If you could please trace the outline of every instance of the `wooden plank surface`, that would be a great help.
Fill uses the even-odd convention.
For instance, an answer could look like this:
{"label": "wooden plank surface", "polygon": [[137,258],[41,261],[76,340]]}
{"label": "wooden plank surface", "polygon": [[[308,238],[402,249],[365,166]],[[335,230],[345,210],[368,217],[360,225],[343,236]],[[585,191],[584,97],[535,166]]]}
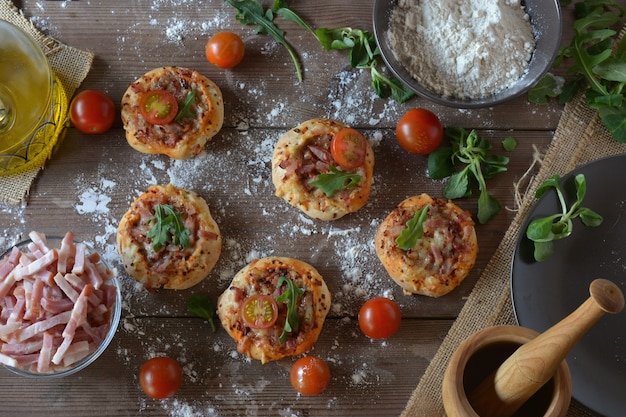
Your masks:
{"label": "wooden plank surface", "polygon": [[[226,110],[224,128],[207,147],[207,154],[187,162],[137,153],[127,145],[119,119],[108,133],[89,137],[70,127],[33,187],[25,207],[0,205],[0,246],[7,247],[33,229],[55,235],[72,229],[80,239],[93,242],[108,263],[120,270],[124,302],[122,323],[109,350],[87,370],[61,380],[39,381],[20,378],[0,369],[0,400],[11,415],[142,416],[398,416],[403,410],[410,395],[515,215],[515,185],[531,165],[535,152],[548,146],[563,109],[557,104],[535,106],[522,97],[493,108],[469,110],[446,108],[417,97],[402,105],[374,96],[368,72],[350,69],[345,52],[324,52],[309,34],[291,22],[279,21],[305,67],[305,81],[298,83],[290,56],[273,41],[236,21],[234,9],[222,1],[162,0],[89,0],[67,1],[24,0],[15,2],[40,30],[69,45],[95,52],[95,62],[81,89],[101,89],[119,103],[127,86],[143,73],[157,67],[171,65],[194,67],[217,83],[223,91]],[[444,125],[478,129],[480,135],[490,139],[501,154],[500,140],[513,135],[518,141],[507,172],[489,181],[489,189],[505,207],[489,224],[477,226],[480,254],[471,276],[456,290],[441,299],[405,296],[386,274],[373,252],[372,241],[377,225],[403,198],[424,192],[440,196],[445,183],[426,178],[426,158],[407,154],[396,143],[394,129],[399,117],[411,107],[426,107],[439,115]],[[292,256],[313,264],[327,280],[334,300],[330,315],[313,353],[328,360],[334,378],[327,392],[315,397],[298,396],[289,384],[288,374],[292,359],[261,365],[236,353],[235,344],[222,329],[213,335],[206,322],[191,315],[185,307],[191,294],[204,293],[215,299],[226,288],[235,272],[255,257],[270,255]],[[150,185],[170,183],[197,191],[208,203],[225,239],[222,255],[215,269],[204,282],[186,291],[149,294],[124,274],[115,250],[115,229],[130,203]],[[358,212],[331,223],[312,221],[274,196],[269,165],[274,143],[285,131],[314,116],[333,118],[358,128],[372,140],[376,157],[374,187],[368,204]],[[290,6],[315,27],[350,27],[372,30],[372,1],[345,1],[291,1]],[[160,353],[177,358],[184,366],[184,384],[176,398],[160,401],[148,399],[138,387],[138,369],[145,360]],[[393,297],[401,307],[403,320],[399,333],[384,341],[371,341],[359,332],[356,316],[362,302],[379,294]],[[245,40],[247,54],[241,65],[232,70],[221,70],[209,64],[203,55],[207,37],[219,30],[234,30]],[[475,213],[476,198],[456,201],[461,206]],[[565,14],[564,28],[570,31],[571,13]]]}

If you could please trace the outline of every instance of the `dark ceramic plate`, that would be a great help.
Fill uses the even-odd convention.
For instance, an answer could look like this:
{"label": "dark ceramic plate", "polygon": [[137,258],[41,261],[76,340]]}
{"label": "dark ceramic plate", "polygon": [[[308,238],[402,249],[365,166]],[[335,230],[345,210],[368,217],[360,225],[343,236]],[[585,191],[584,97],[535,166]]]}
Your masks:
{"label": "dark ceramic plate", "polygon": [[[603,216],[604,222],[596,228],[584,226],[579,219],[575,219],[572,236],[555,242],[555,252],[544,262],[535,262],[533,256],[533,242],[524,236],[527,226],[534,218],[557,213],[560,209],[555,192],[551,191],[542,196],[531,210],[521,229],[514,256],[511,274],[511,287],[514,311],[519,325],[543,332],[572,312],[589,297],[589,285],[595,278],[604,278],[616,283],[625,293],[626,271],[626,154],[595,161],[579,168],[563,177],[563,183],[569,205],[575,198],[574,176],[579,173],[586,174],[587,192],[582,204]],[[608,417],[623,417],[626,409],[626,310],[616,315],[606,314],[586,333],[570,352],[566,359],[572,375],[573,397],[589,408]]]}

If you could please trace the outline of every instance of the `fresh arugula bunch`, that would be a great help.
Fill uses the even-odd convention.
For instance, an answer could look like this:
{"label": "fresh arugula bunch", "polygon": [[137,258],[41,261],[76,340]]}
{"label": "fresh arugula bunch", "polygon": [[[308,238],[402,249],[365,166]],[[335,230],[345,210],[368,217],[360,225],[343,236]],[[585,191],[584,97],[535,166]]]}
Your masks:
{"label": "fresh arugula bunch", "polygon": [[217,329],[214,321],[215,315],[215,308],[212,303],[208,296],[199,294],[195,294],[191,296],[188,302],[187,307],[189,311],[202,318],[206,319],[209,323],[214,334]]}
{"label": "fresh arugula bunch", "polygon": [[281,276],[277,283],[277,288],[279,288],[285,283],[287,284],[287,288],[280,296],[276,298],[276,303],[286,303],[288,310],[283,330],[279,338],[279,343],[284,343],[289,333],[299,330],[299,319],[297,311],[298,300],[299,296],[305,292],[304,288],[298,288],[291,279],[285,276]]}
{"label": "fresh arugula bunch", "polygon": [[265,10],[259,0],[224,0],[238,11],[237,20],[245,24],[257,24],[257,34],[268,34],[287,49],[294,62],[299,81],[303,79],[301,65],[293,48],[285,39],[285,33],[274,24],[275,15],[280,15],[285,19],[295,22],[310,32],[325,50],[349,50],[349,60],[352,68],[370,70],[373,88],[380,98],[386,98],[390,93],[396,102],[402,103],[414,96],[414,92],[397,79],[386,77],[379,68],[382,64],[380,52],[374,35],[367,31],[345,27],[332,29],[322,28],[315,30],[289,7],[286,0],[275,0],[272,7]]}
{"label": "fresh arugula bunch", "polygon": [[570,76],[562,86],[562,80],[550,73],[530,90],[528,96],[529,101],[539,104],[546,104],[549,97],[558,97],[561,104],[568,102],[580,91],[584,92],[589,106],[597,110],[603,124],[619,143],[626,143],[626,107],[624,107],[624,85],[626,85],[626,39],[622,39],[615,46],[617,32],[609,28],[623,20],[626,11],[611,0],[584,0],[574,4],[576,17],[574,24],[575,34],[570,44],[561,48],[554,64],[555,69],[565,62],[573,62],[568,72]]}
{"label": "fresh arugula bunch", "polygon": [[190,245],[190,230],[185,227],[181,218],[182,214],[175,211],[173,205],[167,205],[159,204],[154,206],[155,215],[148,221],[153,224],[146,237],[151,240],[153,249],[158,252],[170,243],[185,249]]}
{"label": "fresh arugula bunch", "polygon": [[[453,199],[468,197],[472,195],[473,183],[476,183],[480,193],[478,200],[478,210],[477,217],[480,223],[484,224],[496,215],[501,210],[501,204],[497,199],[488,193],[485,180],[507,170],[506,166],[510,160],[507,156],[489,154],[493,146],[488,140],[479,137],[474,129],[469,133],[461,128],[445,128],[445,135],[450,138],[451,146],[442,146],[430,154],[428,158],[428,176],[432,179],[442,179],[450,177],[443,191],[444,198]],[[459,171],[455,171],[458,165],[462,167]]]}
{"label": "fresh arugula bunch", "polygon": [[341,171],[329,164],[330,173],[319,174],[315,180],[309,182],[310,185],[318,188],[325,193],[327,197],[331,197],[336,192],[345,189],[351,188],[357,185],[361,179],[360,175]]}
{"label": "fresh arugula bunch", "polygon": [[412,249],[417,243],[417,241],[423,237],[423,224],[427,217],[430,204],[428,204],[416,211],[413,218],[406,222],[406,227],[402,230],[400,234],[396,239],[397,248],[404,250]]}
{"label": "fresh arugula bunch", "polygon": [[538,188],[536,192],[536,198],[540,198],[543,195],[550,189],[555,188],[562,212],[533,220],[528,226],[526,232],[526,236],[534,242],[534,258],[538,261],[542,261],[548,258],[554,252],[553,241],[570,236],[573,230],[573,219],[579,217],[584,225],[594,227],[598,226],[603,222],[603,218],[598,214],[589,208],[581,207],[581,205],[586,193],[586,180],[584,174],[577,174],[574,179],[576,190],[576,200],[568,210],[567,205],[561,184],[561,179],[559,175],[555,175],[545,181]]}

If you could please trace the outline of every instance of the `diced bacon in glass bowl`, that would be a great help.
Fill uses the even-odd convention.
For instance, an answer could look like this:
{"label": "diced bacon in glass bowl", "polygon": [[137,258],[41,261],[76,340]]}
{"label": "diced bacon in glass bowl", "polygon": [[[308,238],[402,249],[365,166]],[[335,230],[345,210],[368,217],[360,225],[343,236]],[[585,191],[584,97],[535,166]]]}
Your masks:
{"label": "diced bacon in glass bowl", "polygon": [[68,232],[61,238],[48,238],[39,232],[30,232],[28,240],[17,244],[0,256],[0,363],[16,373],[27,376],[46,377],[60,377],[79,371],[94,361],[106,348],[115,334],[121,315],[121,295],[115,271],[110,269],[101,259],[99,255],[82,242],[75,242],[73,232]]}

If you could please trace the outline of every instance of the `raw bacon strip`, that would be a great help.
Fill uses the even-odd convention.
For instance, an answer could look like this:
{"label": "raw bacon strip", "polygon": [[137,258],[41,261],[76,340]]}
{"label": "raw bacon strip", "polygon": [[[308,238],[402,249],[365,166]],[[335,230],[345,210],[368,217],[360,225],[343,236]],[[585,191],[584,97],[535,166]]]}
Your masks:
{"label": "raw bacon strip", "polygon": [[4,354],[0,353],[0,363],[13,367],[18,367],[19,364],[16,360],[9,356]]}
{"label": "raw bacon strip", "polygon": [[39,258],[43,257],[44,253],[35,243],[31,242],[27,245],[27,246],[31,254],[32,253],[35,257],[35,258]]}
{"label": "raw bacon strip", "polygon": [[49,332],[44,332],[43,337],[41,351],[40,349],[37,365],[37,372],[41,373],[45,373],[49,371],[50,367],[51,358],[53,353],[54,347],[54,338]]}
{"label": "raw bacon strip", "polygon": [[73,338],[77,327],[82,324],[82,322],[86,321],[89,295],[91,294],[92,289],[91,285],[86,285],[83,289],[74,305],[69,322],[67,324],[65,329],[63,333],[63,337],[71,339]]}
{"label": "raw bacon strip", "polygon": [[13,272],[11,272],[1,284],[0,282],[0,297],[5,297],[11,290],[15,284],[16,282],[15,276]]}
{"label": "raw bacon strip", "polygon": [[73,233],[68,231],[61,242],[61,246],[59,250],[59,256],[57,266],[57,271],[64,273],[68,272],[68,262],[70,257],[74,256],[75,250],[73,241],[74,237]]}
{"label": "raw bacon strip", "polygon": [[[52,250],[42,256],[42,257],[37,259],[25,266],[21,268],[16,268],[13,273],[18,281],[26,276],[31,276],[36,273],[48,266],[57,260],[57,250]],[[25,257],[23,255],[22,259]]]}
{"label": "raw bacon strip", "polygon": [[37,279],[33,281],[31,290],[27,297],[27,308],[23,318],[30,320],[41,318],[42,313],[41,300],[43,299],[44,285],[45,285],[43,281]]}
{"label": "raw bacon strip", "polygon": [[26,340],[55,326],[61,324],[66,324],[69,320],[71,316],[71,311],[67,311],[56,315],[42,321],[36,322],[25,328],[16,331],[12,334],[17,342],[21,342]]}
{"label": "raw bacon strip", "polygon": [[9,335],[19,329],[20,325],[20,323],[14,322],[13,323],[9,323],[2,325],[0,325],[0,339],[5,340],[6,340],[6,336]]}
{"label": "raw bacon strip", "polygon": [[94,289],[99,289],[104,281],[103,277],[93,263],[89,260],[87,260],[85,267],[87,275]]}
{"label": "raw bacon strip", "polygon": [[[73,273],[67,273],[64,277],[77,291],[81,291],[87,285],[91,285],[84,280],[81,276],[76,275]],[[89,296],[89,300],[90,304],[94,306],[98,306],[101,302],[101,296],[102,290],[93,290]]]}
{"label": "raw bacon strip", "polygon": [[59,272],[54,278],[54,280],[60,288],[70,300],[75,303],[77,301],[79,294],[72,286],[65,277],[64,275]]}
{"label": "raw bacon strip", "polygon": [[11,323],[15,322],[17,323],[21,323],[24,315],[26,301],[23,295],[18,297],[15,305],[6,323]]}
{"label": "raw bacon strip", "polygon": [[91,352],[95,349],[95,346],[92,346],[89,342],[85,341],[81,341],[72,344],[67,350],[64,356],[63,361],[63,366],[68,367],[73,364],[87,356]]}
{"label": "raw bacon strip", "polygon": [[29,232],[29,237],[33,243],[37,246],[42,253],[46,253],[52,250],[48,247],[45,235],[41,233],[34,231]]}
{"label": "raw bacon strip", "polygon": [[1,349],[1,353],[13,355],[21,355],[39,352],[41,350],[43,343],[43,339],[39,339],[31,342],[23,343],[7,343],[3,344]]}
{"label": "raw bacon strip", "polygon": [[58,314],[58,313],[71,310],[74,304],[72,300],[66,298],[62,299],[43,298],[41,301],[41,305],[43,309],[52,314]]}
{"label": "raw bacon strip", "polygon": [[52,286],[54,282],[53,278],[55,274],[50,271],[50,270],[47,269],[45,270],[40,271],[33,275],[33,279],[34,278],[43,282],[44,284],[48,286]]}
{"label": "raw bacon strip", "polygon": [[61,344],[57,349],[53,357],[52,358],[51,362],[56,365],[59,365],[63,359],[63,358],[67,351],[70,347],[72,340],[71,338],[64,338],[62,343]]}
{"label": "raw bacon strip", "polygon": [[74,274],[81,274],[84,272],[85,262],[85,254],[86,248],[84,243],[77,243],[75,247],[76,247],[76,251],[74,259],[74,265],[71,272]]}
{"label": "raw bacon strip", "polygon": [[3,281],[15,267],[18,263],[21,252],[17,247],[13,247],[13,248],[9,256],[4,260],[0,262],[0,281]]}

